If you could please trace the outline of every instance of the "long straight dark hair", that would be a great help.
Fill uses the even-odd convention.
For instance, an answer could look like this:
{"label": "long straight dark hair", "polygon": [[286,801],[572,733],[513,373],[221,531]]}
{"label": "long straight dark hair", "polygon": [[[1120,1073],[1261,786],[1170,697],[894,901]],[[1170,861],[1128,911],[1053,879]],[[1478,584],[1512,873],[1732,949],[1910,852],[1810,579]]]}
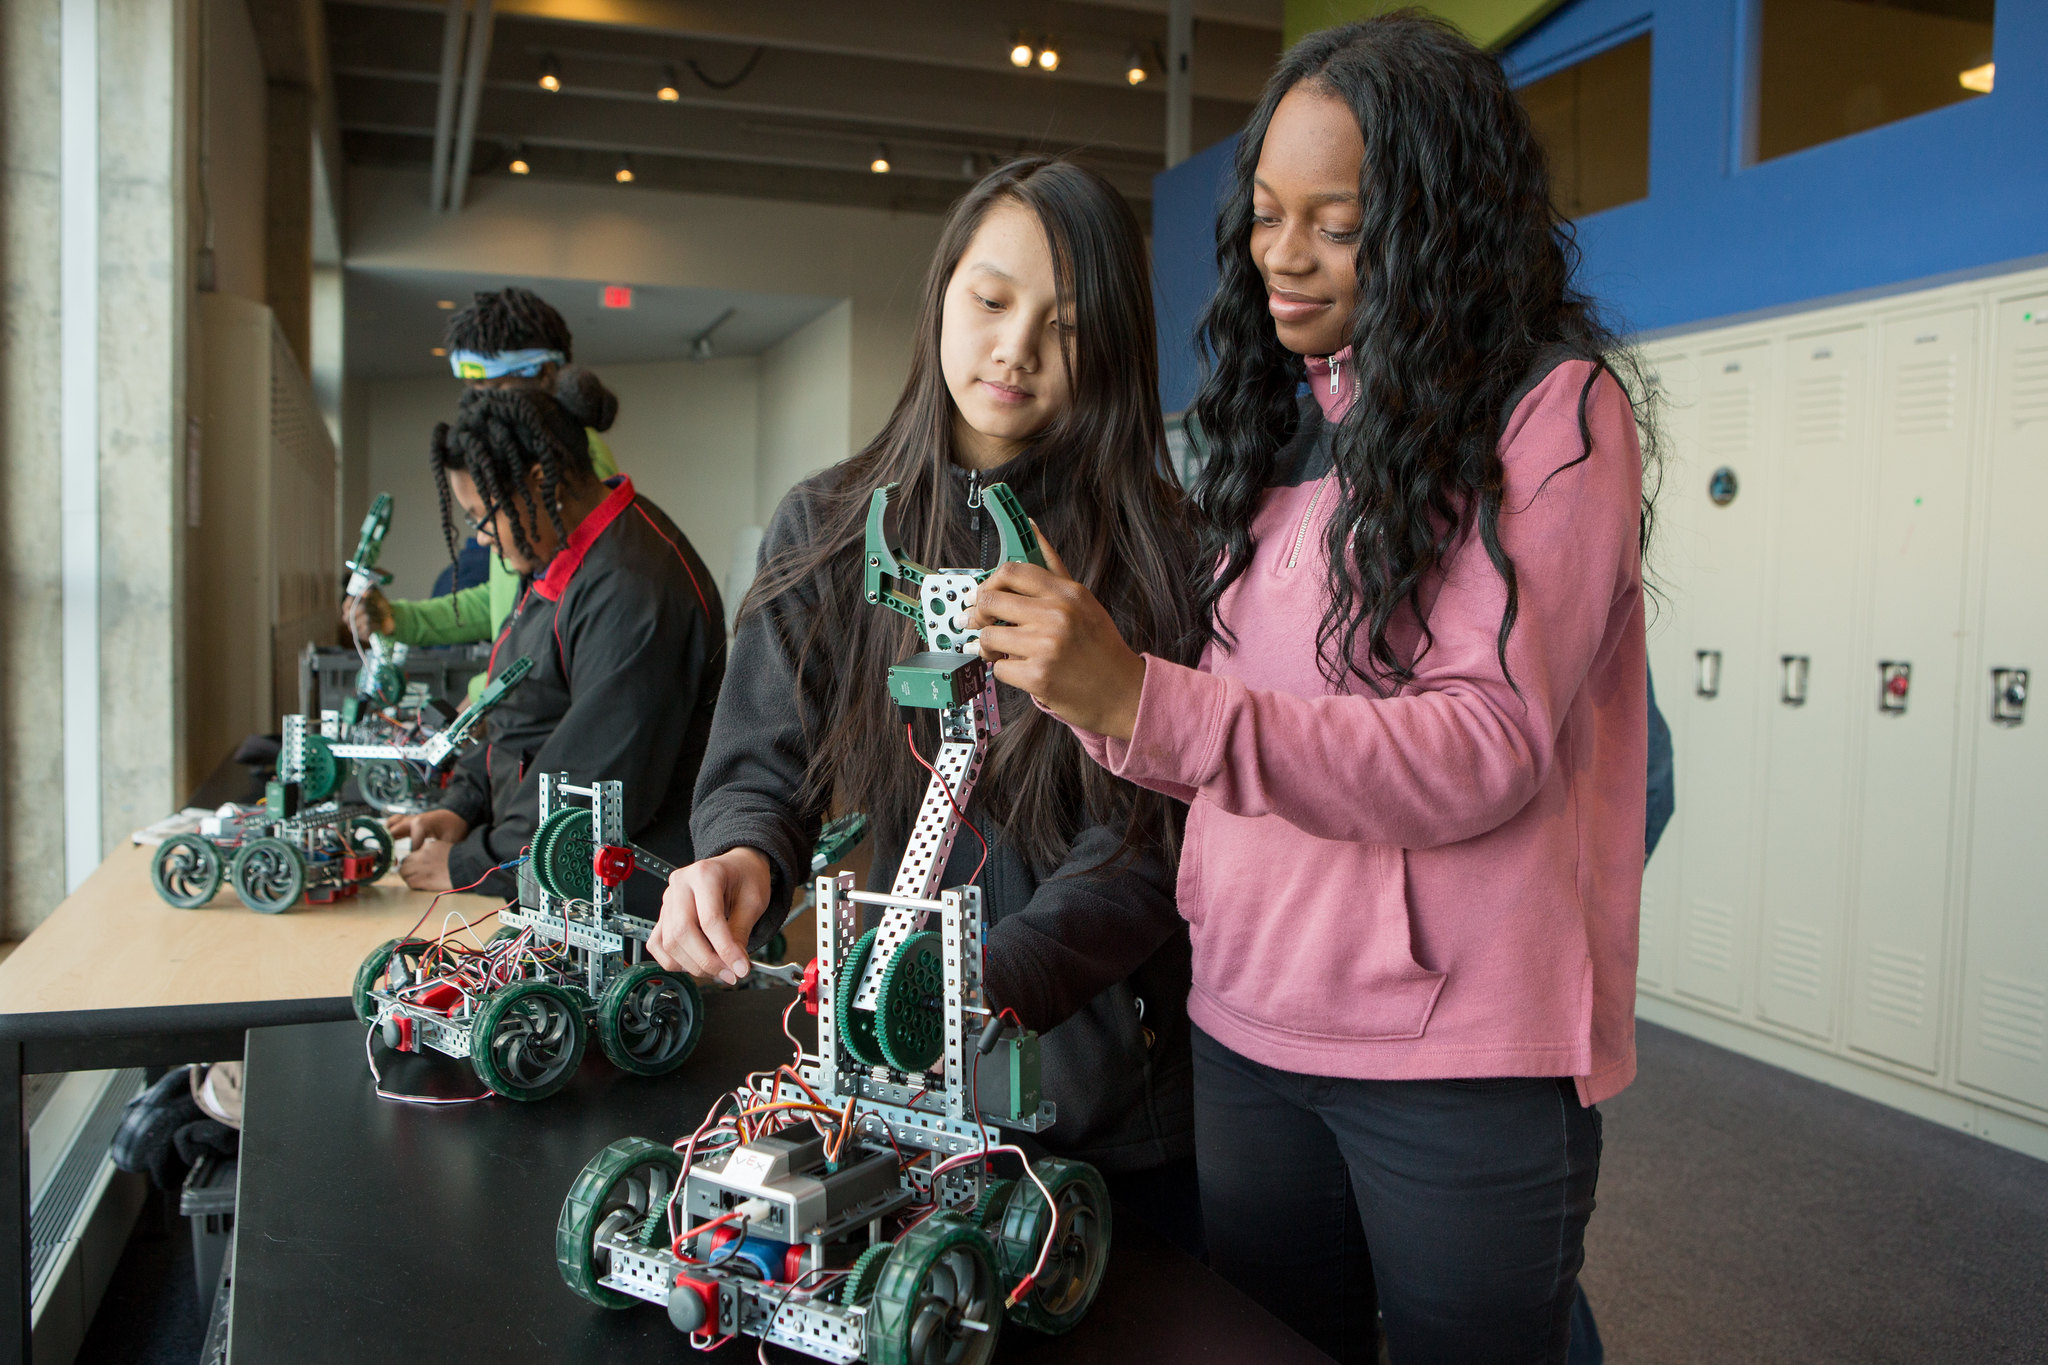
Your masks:
{"label": "long straight dark hair", "polygon": [[[905,553],[929,566],[971,564],[978,553],[951,504],[955,409],[939,362],[944,295],[961,258],[989,213],[1008,203],[1030,210],[1043,227],[1056,271],[1070,397],[1066,410],[1019,461],[1044,462],[1046,500],[1026,509],[1081,583],[1099,598],[1133,648],[1186,658],[1196,627],[1185,589],[1197,540],[1189,506],[1167,460],[1157,386],[1155,326],[1142,232],[1123,197],[1097,174],[1065,160],[1033,156],[1004,165],[979,182],[950,212],[925,281],[908,381],[882,433],[821,483],[814,539],[776,554],[764,565],[741,610],[743,619],[803,584],[817,593],[816,609],[778,624],[825,721],[808,739],[807,802],[869,812],[885,838],[906,836],[926,774],[907,754],[901,722],[884,686],[885,670],[918,647],[911,623],[862,599],[860,561],[871,490],[893,481],[892,516]],[[1123,826],[1119,858],[1132,849],[1172,844],[1169,803],[1111,777],[1087,759],[1067,728],[1012,698],[975,802],[1041,872],[1058,866],[1085,824]],[[926,728],[919,742],[935,743],[936,728]]]}
{"label": "long straight dark hair", "polygon": [[[1507,405],[1545,352],[1561,350],[1596,363],[1579,397],[1583,461],[1592,451],[1584,408],[1594,379],[1610,372],[1628,395],[1643,429],[1645,477],[1639,537],[1648,547],[1658,469],[1648,390],[1637,362],[1574,282],[1580,256],[1571,226],[1553,205],[1543,151],[1499,64],[1442,21],[1411,10],[1313,33],[1284,54],[1241,138],[1218,227],[1219,287],[1199,326],[1210,367],[1194,406],[1209,454],[1197,495],[1210,525],[1204,564],[1221,568],[1199,586],[1204,627],[1224,648],[1233,643],[1214,613],[1224,590],[1250,566],[1251,526],[1277,450],[1294,429],[1303,362],[1277,342],[1261,274],[1249,251],[1254,173],[1279,100],[1304,81],[1348,107],[1363,134],[1358,301],[1349,332],[1359,394],[1334,436],[1333,451],[1338,501],[1327,532],[1328,598],[1317,641],[1325,678],[1337,689],[1356,678],[1380,693],[1409,680],[1431,640],[1421,592],[1464,528],[1472,523],[1507,592],[1496,644],[1502,668],[1518,608],[1518,577],[1498,535],[1505,476],[1498,445]],[[1403,610],[1421,627],[1418,650],[1404,659],[1390,641],[1388,628]]]}

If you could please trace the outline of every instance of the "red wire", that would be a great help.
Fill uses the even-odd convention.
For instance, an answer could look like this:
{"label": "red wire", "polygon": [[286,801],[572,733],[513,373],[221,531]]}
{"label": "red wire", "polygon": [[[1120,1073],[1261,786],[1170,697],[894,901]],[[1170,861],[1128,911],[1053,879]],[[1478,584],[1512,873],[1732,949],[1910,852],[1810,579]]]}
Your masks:
{"label": "red wire", "polygon": [[925,759],[915,744],[914,726],[906,721],[905,729],[907,745],[916,761],[929,772],[940,785],[959,820],[975,837],[981,846],[982,854],[974,872],[967,880],[971,884],[977,881],[989,858],[989,845],[980,831],[967,817],[951,789],[932,764]]}

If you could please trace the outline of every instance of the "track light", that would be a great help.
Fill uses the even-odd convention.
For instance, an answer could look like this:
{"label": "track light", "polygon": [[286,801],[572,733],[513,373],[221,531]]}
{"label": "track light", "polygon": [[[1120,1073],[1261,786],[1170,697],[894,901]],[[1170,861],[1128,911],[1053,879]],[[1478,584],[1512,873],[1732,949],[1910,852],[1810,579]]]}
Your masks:
{"label": "track light", "polygon": [[552,53],[542,55],[538,80],[540,87],[551,93],[559,93],[562,87],[559,63]]}
{"label": "track light", "polygon": [[663,102],[677,102],[680,98],[676,70],[672,64],[663,67],[663,81],[656,93],[656,98]]}
{"label": "track light", "polygon": [[507,168],[514,175],[525,176],[531,174],[531,167],[522,144],[514,149]]}
{"label": "track light", "polygon": [[1060,53],[1048,38],[1046,45],[1038,52],[1037,61],[1040,68],[1048,72],[1056,71],[1060,61]]}
{"label": "track light", "polygon": [[1032,63],[1036,55],[1032,43],[1021,33],[1015,36],[1009,56],[1013,66],[1020,68],[1028,68]]}
{"label": "track light", "polygon": [[614,178],[617,183],[624,184],[631,184],[635,179],[635,175],[629,155],[621,154],[614,173]]}
{"label": "track light", "polygon": [[1957,78],[1962,87],[1977,93],[1987,94],[1992,92],[1994,84],[1995,63],[1988,63],[1962,71]]}
{"label": "track light", "polygon": [[1150,77],[1141,50],[1135,44],[1128,52],[1125,71],[1127,81],[1132,87],[1141,84]]}
{"label": "track light", "polygon": [[886,144],[877,143],[876,153],[870,164],[871,172],[879,174],[889,173],[892,169]]}

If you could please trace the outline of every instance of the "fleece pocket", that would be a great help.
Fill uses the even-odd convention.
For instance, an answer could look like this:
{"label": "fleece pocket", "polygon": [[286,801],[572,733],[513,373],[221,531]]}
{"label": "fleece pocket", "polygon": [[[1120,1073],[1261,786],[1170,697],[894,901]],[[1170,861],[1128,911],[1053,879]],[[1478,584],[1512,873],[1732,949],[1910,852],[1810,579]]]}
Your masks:
{"label": "fleece pocket", "polygon": [[1314,839],[1276,817],[1241,818],[1211,807],[1200,831],[1190,822],[1189,852],[1199,851],[1199,910],[1192,914],[1195,987],[1249,1025],[1278,1035],[1320,1040],[1406,1039],[1422,1036],[1445,978],[1414,960],[1403,852],[1395,847]]}

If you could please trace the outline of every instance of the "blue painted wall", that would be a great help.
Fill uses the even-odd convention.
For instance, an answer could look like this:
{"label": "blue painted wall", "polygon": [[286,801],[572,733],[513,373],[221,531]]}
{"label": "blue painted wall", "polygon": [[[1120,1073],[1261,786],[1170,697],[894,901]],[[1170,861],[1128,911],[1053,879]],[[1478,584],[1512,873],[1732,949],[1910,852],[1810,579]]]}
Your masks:
{"label": "blue painted wall", "polygon": [[[1754,0],[1575,0],[1506,51],[1504,61],[1518,85],[1648,29],[1653,35],[1650,197],[1580,220],[1585,285],[1635,331],[1650,332],[1984,269],[2048,252],[2048,0],[1999,0],[1995,37],[1996,87],[1994,93],[1763,163],[1744,166],[1740,152],[1746,83],[1741,66],[1757,19]],[[1162,334],[1162,402],[1169,412],[1187,406],[1200,379],[1188,328],[1214,284],[1214,204],[1226,173],[1234,139],[1154,178],[1154,244]]]}

